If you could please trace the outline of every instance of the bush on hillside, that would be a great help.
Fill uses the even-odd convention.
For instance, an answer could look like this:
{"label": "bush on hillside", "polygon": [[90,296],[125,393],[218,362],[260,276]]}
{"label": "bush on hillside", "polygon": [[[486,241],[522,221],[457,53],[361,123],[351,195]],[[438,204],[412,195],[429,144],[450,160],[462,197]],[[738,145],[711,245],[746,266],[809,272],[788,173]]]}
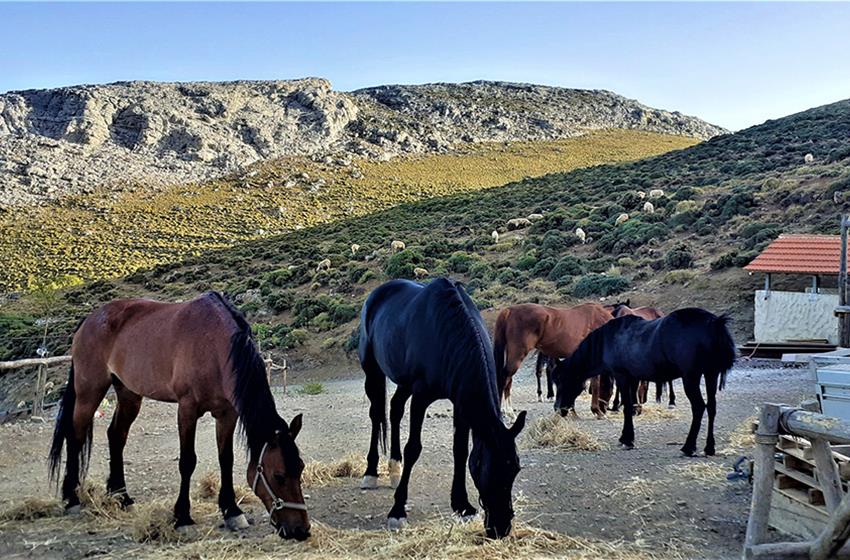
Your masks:
{"label": "bush on hillside", "polygon": [[578,279],[572,289],[572,293],[575,297],[582,298],[586,298],[594,296],[607,296],[619,294],[629,289],[630,283],[626,278],[619,276],[610,276],[602,274],[591,273],[583,276]]}
{"label": "bush on hillside", "polygon": [[694,259],[693,255],[686,245],[681,244],[672,248],[665,254],[664,261],[667,268],[672,269],[686,269],[692,266]]}
{"label": "bush on hillside", "polygon": [[425,260],[423,256],[418,251],[411,249],[405,249],[391,256],[388,260],[385,266],[385,272],[389,278],[400,278],[413,279],[415,276],[413,272],[415,268],[424,266]]}

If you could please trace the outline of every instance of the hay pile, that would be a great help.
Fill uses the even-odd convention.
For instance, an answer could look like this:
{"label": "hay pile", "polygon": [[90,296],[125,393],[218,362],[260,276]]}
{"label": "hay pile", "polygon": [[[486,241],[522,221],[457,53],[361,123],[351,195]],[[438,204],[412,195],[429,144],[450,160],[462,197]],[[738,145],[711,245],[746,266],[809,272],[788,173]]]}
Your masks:
{"label": "hay pile", "polygon": [[604,448],[603,444],[594,436],[579,429],[574,421],[563,417],[558,414],[554,414],[549,416],[538,418],[531,426],[526,429],[525,442],[528,447],[564,450],[598,451]]}
{"label": "hay pile", "polygon": [[645,422],[657,422],[676,419],[680,418],[684,412],[678,408],[669,409],[664,405],[659,405],[655,403],[651,404],[647,403],[642,405],[642,411],[640,415],[634,417],[636,421]]}
{"label": "hay pile", "polygon": [[63,512],[62,504],[56,499],[30,498],[32,497],[13,503],[0,512],[0,521],[30,521],[43,518],[60,516]]}
{"label": "hay pile", "polygon": [[729,435],[727,446],[718,452],[722,455],[739,455],[743,450],[751,448],[755,446],[755,442],[754,427],[757,421],[757,417],[753,415],[747,418],[737,426],[735,430]]}
{"label": "hay pile", "polygon": [[682,476],[688,479],[712,484],[717,483],[722,483],[726,481],[726,475],[729,469],[721,465],[711,462],[696,461],[685,464],[670,465],[667,470],[672,474]]}
{"label": "hay pile", "polygon": [[633,476],[624,482],[614,484],[611,490],[603,493],[607,498],[616,498],[618,501],[624,499],[631,499],[650,500],[653,492],[653,483],[648,479],[643,478],[639,476]]}
{"label": "hay pile", "polygon": [[206,560],[239,560],[275,558],[287,558],[297,560],[332,559],[396,560],[426,558],[432,559],[503,560],[515,560],[523,558],[570,558],[578,560],[605,558],[616,560],[649,560],[655,558],[671,558],[669,551],[655,553],[641,547],[615,542],[585,540],[535,528],[523,523],[515,523],[512,537],[496,541],[485,540],[481,521],[460,523],[453,519],[439,518],[429,521],[417,522],[401,532],[393,532],[382,530],[352,530],[334,529],[318,522],[314,523],[311,538],[304,543],[286,542],[273,534],[258,540],[225,538],[205,539],[148,553],[143,552],[137,557],[161,560],[199,558]]}

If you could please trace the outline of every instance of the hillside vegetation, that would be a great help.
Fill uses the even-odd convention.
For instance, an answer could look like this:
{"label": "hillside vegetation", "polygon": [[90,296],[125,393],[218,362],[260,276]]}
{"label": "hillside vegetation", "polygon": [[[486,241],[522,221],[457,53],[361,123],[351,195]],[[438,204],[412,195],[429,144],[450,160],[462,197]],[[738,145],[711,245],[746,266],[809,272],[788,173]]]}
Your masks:
{"label": "hillside vegetation", "polygon": [[634,160],[693,145],[695,139],[631,130],[609,130],[568,139],[550,141],[470,144],[446,154],[400,157],[384,162],[361,158],[324,158],[290,157],[255,165],[245,173],[207,182],[160,189],[101,190],[94,193],[67,197],[45,206],[11,208],[0,214],[0,260],[8,265],[0,269],[0,292],[24,289],[43,282],[73,283],[125,275],[141,268],[176,261],[226,247],[348,217],[365,215],[400,203],[493,187],[524,178],[606,163]]}
{"label": "hillside vegetation", "polygon": [[[264,350],[287,353],[312,365],[331,364],[354,346],[352,334],[359,305],[371,288],[390,277],[411,277],[416,266],[427,269],[430,276],[446,274],[462,279],[487,316],[496,307],[519,301],[538,301],[565,304],[588,298],[629,296],[667,309],[694,304],[734,313],[739,337],[746,336],[753,288],[760,280],[748,278],[737,268],[781,231],[835,232],[850,183],[850,100],[776,120],[685,149],[635,162],[604,165],[513,182],[501,187],[402,204],[385,210],[328,223],[141,271],[116,281],[100,281],[65,291],[60,307],[65,315],[81,314],[99,302],[123,295],[146,295],[166,299],[187,298],[210,288],[229,292],[253,321]],[[530,226],[508,232],[507,220],[542,213]],[[21,317],[28,305],[25,300],[12,305],[24,330],[31,320]],[[639,195],[660,188],[664,194],[652,199],[653,211],[644,208],[648,199]],[[394,254],[389,249],[392,240],[403,240],[407,249]],[[331,270],[315,271],[318,261],[331,259]],[[573,233],[580,226],[589,240],[583,245]],[[495,229],[502,233],[497,244],[489,234]],[[630,216],[624,223],[616,223],[623,212]],[[361,246],[352,256],[351,243]]]}

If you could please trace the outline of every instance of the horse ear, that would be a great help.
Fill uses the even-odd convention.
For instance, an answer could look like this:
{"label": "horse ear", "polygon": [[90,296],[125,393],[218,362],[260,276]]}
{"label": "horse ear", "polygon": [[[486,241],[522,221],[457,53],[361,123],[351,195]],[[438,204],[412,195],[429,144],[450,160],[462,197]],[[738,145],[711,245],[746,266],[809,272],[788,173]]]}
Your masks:
{"label": "horse ear", "polygon": [[293,418],[289,425],[289,433],[293,440],[297,437],[302,427],[302,421],[303,415],[299,413],[298,415]]}
{"label": "horse ear", "polygon": [[521,411],[518,416],[516,420],[509,430],[509,432],[513,438],[516,438],[525,426],[527,411]]}

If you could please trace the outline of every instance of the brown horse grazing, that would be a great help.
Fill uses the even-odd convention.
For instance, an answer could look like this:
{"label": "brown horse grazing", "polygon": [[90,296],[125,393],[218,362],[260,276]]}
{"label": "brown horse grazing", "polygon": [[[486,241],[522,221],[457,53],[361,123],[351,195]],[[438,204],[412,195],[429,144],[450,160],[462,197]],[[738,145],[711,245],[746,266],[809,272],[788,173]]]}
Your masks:
{"label": "brown horse grazing", "polygon": [[[619,302],[611,305],[607,305],[605,309],[610,309],[612,315],[616,318],[628,315],[635,315],[646,320],[652,320],[664,317],[665,313],[655,307],[645,306],[634,308],[630,308],[630,299],[623,302]],[[645,403],[647,399],[648,387],[648,382],[641,382],[638,391],[638,403]],[[668,408],[675,408],[676,402],[673,386],[673,380],[667,382],[669,399],[668,404]],[[656,382],[656,403],[660,405],[664,387],[664,382]],[[616,396],[612,410],[617,410],[618,400]],[[641,400],[641,390],[644,394]]]}
{"label": "brown horse grazing", "polygon": [[310,525],[301,488],[301,474],[304,466],[294,440],[303,425],[300,413],[288,425],[277,413],[262,360],[244,316],[217,293],[212,292],[186,303],[171,304],[141,299],[116,300],[97,309],[81,322],[74,333],[69,381],[60,405],[49,460],[52,481],[59,475],[63,445],[68,448],[62,495],[69,513],[79,512],[78,486],[85,475],[91,448],[93,415],[111,385],[117,394],[117,406],[107,433],[110,453],[107,489],[127,506],[133,503],[125,485],[123,452],[130,427],[138,414],[143,397],[178,404],[180,490],[174,509],[175,526],[180,527],[194,524],[190,514],[190,479],[196,465],[195,442],[196,421],[209,411],[216,420],[218,455],[221,471],[221,486],[218,502],[228,528],[235,530],[249,526],[235,499],[232,476],[234,429],[240,421],[249,452],[248,482],[269,512],[271,523],[281,537],[303,540],[309,536]]}
{"label": "brown horse grazing", "polygon": [[[612,319],[612,314],[600,304],[586,303],[570,308],[557,308],[534,304],[521,304],[508,307],[499,313],[496,323],[494,337],[494,355],[497,371],[497,378],[503,394],[503,409],[507,415],[514,415],[510,399],[513,376],[519,368],[528,353],[535,349],[553,358],[565,358],[570,356],[589,333]],[[543,393],[538,387],[538,399]]]}

